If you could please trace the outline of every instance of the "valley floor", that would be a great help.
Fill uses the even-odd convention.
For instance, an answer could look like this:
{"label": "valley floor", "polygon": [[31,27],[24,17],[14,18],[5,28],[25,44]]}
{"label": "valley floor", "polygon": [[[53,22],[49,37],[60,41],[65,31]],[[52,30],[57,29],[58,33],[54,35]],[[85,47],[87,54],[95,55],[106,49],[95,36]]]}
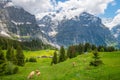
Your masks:
{"label": "valley floor", "polygon": [[[75,58],[71,59],[68,59],[67,61],[54,65],[51,66],[50,64],[51,62],[51,58],[37,58],[37,62],[36,63],[32,63],[30,62],[26,63],[24,67],[20,67],[19,73],[13,75],[5,76],[0,76],[0,80],[27,80],[27,77],[30,72],[34,70],[39,69],[41,73],[41,75],[39,76],[35,76],[30,80],[120,80],[120,53],[119,51],[117,52],[101,52],[99,53],[104,64],[98,67],[93,67],[89,66],[89,62],[90,62],[92,58],[92,54],[91,53],[80,55]],[[29,56],[32,55],[33,52],[29,52],[25,52],[26,58],[28,55],[28,53],[30,54]],[[76,66],[74,67],[72,66],[72,62],[76,62]],[[36,57],[36,55],[39,56],[39,55],[36,51],[34,54]],[[51,53],[54,51],[49,52]],[[46,52],[47,53],[50,51]]]}

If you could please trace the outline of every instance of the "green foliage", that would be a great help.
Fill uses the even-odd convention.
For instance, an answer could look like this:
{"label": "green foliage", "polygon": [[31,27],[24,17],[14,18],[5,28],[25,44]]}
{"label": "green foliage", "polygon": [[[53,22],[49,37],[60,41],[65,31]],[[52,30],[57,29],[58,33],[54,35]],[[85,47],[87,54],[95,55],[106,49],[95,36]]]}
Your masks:
{"label": "green foliage", "polygon": [[7,51],[6,54],[6,58],[7,60],[12,62],[13,64],[17,64],[17,62],[18,62],[14,53],[14,48],[9,46]]}
{"label": "green foliage", "polygon": [[36,58],[34,57],[30,57],[29,60],[29,62],[37,62]]}
{"label": "green foliage", "polygon": [[6,58],[8,61],[12,61],[12,54],[11,47],[8,47],[6,54]]}
{"label": "green foliage", "polygon": [[91,44],[89,43],[85,43],[84,48],[84,52],[89,52],[91,49]]}
{"label": "green foliage", "polygon": [[13,63],[9,62],[7,62],[5,68],[5,74],[7,75],[11,75],[17,73],[19,69],[18,70],[18,66],[17,68]]}
{"label": "green foliage", "polygon": [[25,63],[24,59],[25,61],[25,57],[23,53],[22,49],[18,44],[16,51],[16,57],[18,62],[17,65],[22,66],[24,66]]}
{"label": "green foliage", "polygon": [[65,54],[65,50],[63,46],[62,45],[60,49],[59,62],[62,62],[66,60]]}
{"label": "green foliage", "polygon": [[0,47],[0,64],[4,63],[5,61],[4,53]]}
{"label": "green foliage", "polygon": [[78,47],[78,52],[79,54],[83,54],[84,52],[84,45],[83,44],[79,44]]}
{"label": "green foliage", "polygon": [[26,58],[26,62],[29,62],[29,60],[30,59]]}
{"label": "green foliage", "polygon": [[13,74],[16,74],[19,70],[19,69],[16,65],[13,70]]}
{"label": "green foliage", "polygon": [[67,57],[72,58],[76,57],[76,53],[75,46],[70,46],[67,51]]}
{"label": "green foliage", "polygon": [[99,55],[97,51],[94,51],[93,54],[94,55],[93,58],[94,60],[90,62],[90,65],[93,66],[98,66],[102,64],[103,64],[102,59],[101,61]]}
{"label": "green foliage", "polygon": [[57,64],[57,52],[55,50],[54,55],[55,56],[53,56],[51,64]]}

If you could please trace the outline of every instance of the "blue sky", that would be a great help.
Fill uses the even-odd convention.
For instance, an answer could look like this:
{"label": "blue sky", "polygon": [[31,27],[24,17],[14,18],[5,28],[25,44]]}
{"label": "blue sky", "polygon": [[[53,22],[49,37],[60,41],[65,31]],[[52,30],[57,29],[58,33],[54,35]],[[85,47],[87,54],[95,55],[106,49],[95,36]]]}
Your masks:
{"label": "blue sky", "polygon": [[[112,4],[108,4],[108,5],[107,9],[106,9],[104,14],[97,15],[100,17],[103,18],[105,17],[108,18],[114,18],[115,14],[116,16],[116,12],[119,8],[120,10],[120,0],[114,0],[114,3]],[[65,2],[69,0],[56,0],[56,2],[60,2],[59,1],[61,2]],[[73,3],[73,5],[74,5],[74,4]]]}
{"label": "blue sky", "polygon": [[100,16],[100,17],[113,18],[114,18],[115,14],[116,16],[116,12],[119,8],[120,10],[120,0],[115,0],[115,5],[111,5],[110,3],[105,11],[105,14],[101,15]]}

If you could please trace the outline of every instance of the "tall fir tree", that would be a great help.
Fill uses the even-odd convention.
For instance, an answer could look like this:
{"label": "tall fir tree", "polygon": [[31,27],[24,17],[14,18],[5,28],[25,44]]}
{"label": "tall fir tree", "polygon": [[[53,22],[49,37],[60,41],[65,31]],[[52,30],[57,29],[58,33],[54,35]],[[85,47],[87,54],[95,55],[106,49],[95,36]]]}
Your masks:
{"label": "tall fir tree", "polygon": [[5,65],[6,59],[5,61],[4,53],[0,47],[0,75],[3,75],[5,71],[5,69],[6,63]]}
{"label": "tall fir tree", "polygon": [[18,62],[16,57],[14,53],[14,49],[15,48],[11,47],[11,62],[16,65],[17,65],[17,61]]}
{"label": "tall fir tree", "polygon": [[16,56],[18,63],[17,61],[17,65],[22,66],[24,66],[25,62],[24,59],[25,61],[25,57],[23,53],[22,49],[20,45],[18,45],[16,51]]}
{"label": "tall fir tree", "polygon": [[59,62],[61,62],[65,61],[66,57],[65,56],[65,50],[63,46],[62,45],[60,49]]}
{"label": "tall fir tree", "polygon": [[83,54],[84,50],[84,45],[83,44],[79,44],[78,47],[78,52],[79,54]]}
{"label": "tall fir tree", "polygon": [[51,64],[57,64],[57,52],[55,50],[54,55],[55,56],[53,56]]}
{"label": "tall fir tree", "polygon": [[17,64],[17,60],[15,55],[14,52],[14,48],[9,46],[7,52],[6,51],[6,56],[7,60],[12,62],[13,64]]}
{"label": "tall fir tree", "polygon": [[4,53],[0,47],[0,64],[4,63],[5,61]]}
{"label": "tall fir tree", "polygon": [[76,57],[76,53],[75,46],[70,46],[67,51],[67,57],[71,58]]}
{"label": "tall fir tree", "polygon": [[12,61],[12,54],[11,47],[9,45],[6,53],[6,58],[8,61]]}

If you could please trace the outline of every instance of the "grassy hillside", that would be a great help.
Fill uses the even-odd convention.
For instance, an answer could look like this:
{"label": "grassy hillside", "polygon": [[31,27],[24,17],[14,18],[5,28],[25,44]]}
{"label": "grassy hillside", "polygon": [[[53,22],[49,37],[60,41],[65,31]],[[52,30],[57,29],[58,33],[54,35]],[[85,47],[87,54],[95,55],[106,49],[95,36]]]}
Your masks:
{"label": "grassy hillside", "polygon": [[[0,76],[0,80],[27,80],[27,77],[30,72],[34,70],[39,69],[41,73],[41,75],[39,77],[35,76],[30,80],[120,80],[120,75],[119,77],[120,71],[120,52],[102,52],[104,53],[100,53],[101,58],[105,64],[98,67],[93,67],[89,66],[89,63],[91,59],[92,55],[91,53],[80,55],[77,57],[72,59],[68,59],[67,61],[60,63],[56,65],[51,66],[50,64],[51,60],[50,58],[38,58],[37,61],[39,62],[35,63],[32,63],[28,62],[24,67],[20,67],[20,70],[18,74],[7,76]],[[54,51],[44,51],[26,52],[25,50],[24,54],[25,52],[26,57],[34,56],[38,56],[43,54],[43,53],[47,55],[52,55],[52,52]],[[76,66],[74,67],[72,66],[72,62],[76,62]],[[49,52],[51,53],[48,53]]]}

